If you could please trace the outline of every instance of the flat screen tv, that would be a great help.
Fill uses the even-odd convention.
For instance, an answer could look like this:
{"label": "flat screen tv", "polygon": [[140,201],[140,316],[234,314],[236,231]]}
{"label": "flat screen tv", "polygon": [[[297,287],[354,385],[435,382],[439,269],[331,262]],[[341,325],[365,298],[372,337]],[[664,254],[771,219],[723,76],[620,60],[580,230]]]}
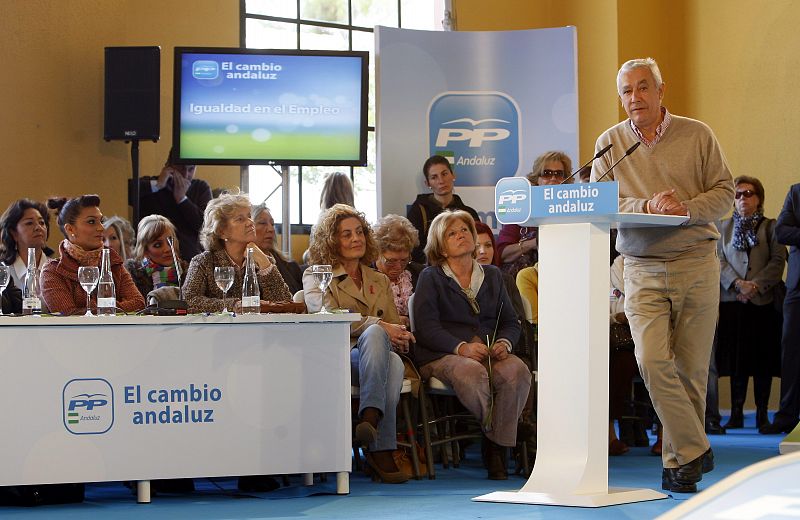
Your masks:
{"label": "flat screen tv", "polygon": [[261,164],[366,166],[367,130],[368,53],[356,51],[299,51],[228,48],[198,48],[176,47],[175,51],[173,143],[179,162],[194,164]]}

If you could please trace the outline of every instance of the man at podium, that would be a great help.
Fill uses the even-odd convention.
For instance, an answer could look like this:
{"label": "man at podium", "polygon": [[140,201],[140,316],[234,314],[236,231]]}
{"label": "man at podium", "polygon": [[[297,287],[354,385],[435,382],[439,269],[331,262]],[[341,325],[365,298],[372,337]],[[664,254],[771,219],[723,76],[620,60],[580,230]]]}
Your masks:
{"label": "man at podium", "polygon": [[[597,139],[596,151],[614,143],[614,150],[626,150],[638,141],[643,145],[605,178],[619,182],[619,211],[685,216],[687,220],[680,226],[620,228],[616,248],[625,258],[625,312],[630,322],[638,365],[664,429],[662,456],[662,487],[673,492],[695,492],[703,473],[713,469],[713,456],[704,429],[705,396],[709,363],[718,311],[720,266],[716,253],[716,242],[720,235],[713,223],[732,208],[734,190],[731,174],[719,144],[710,128],[702,122],[670,114],[662,104],[665,87],[658,66],[652,58],[630,60],[623,64],[617,75],[618,94],[629,119],[610,128]],[[613,164],[612,154],[607,154],[593,164],[592,181],[600,178]]]}

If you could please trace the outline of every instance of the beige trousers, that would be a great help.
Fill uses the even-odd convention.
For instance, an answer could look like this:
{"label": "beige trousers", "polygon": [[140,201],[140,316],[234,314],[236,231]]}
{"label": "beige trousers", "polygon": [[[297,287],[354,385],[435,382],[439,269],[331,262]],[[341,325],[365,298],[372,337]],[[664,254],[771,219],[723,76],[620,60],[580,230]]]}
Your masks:
{"label": "beige trousers", "polygon": [[624,266],[625,312],[629,320],[635,344],[635,352],[639,368],[664,429],[663,436],[662,462],[665,468],[674,468],[692,461],[704,453],[710,447],[704,427],[705,397],[711,351],[718,314],[720,265],[715,252],[703,256],[660,262],[626,258]]}
{"label": "beige trousers", "polygon": [[[526,403],[531,384],[532,374],[523,361],[511,353],[504,361],[492,361],[492,373],[495,395],[491,428],[485,431],[486,436],[500,446],[515,446],[518,420]],[[420,367],[420,374],[425,380],[433,376],[451,386],[462,404],[483,423],[489,411],[490,405],[489,380],[486,366],[470,358],[449,354]]]}

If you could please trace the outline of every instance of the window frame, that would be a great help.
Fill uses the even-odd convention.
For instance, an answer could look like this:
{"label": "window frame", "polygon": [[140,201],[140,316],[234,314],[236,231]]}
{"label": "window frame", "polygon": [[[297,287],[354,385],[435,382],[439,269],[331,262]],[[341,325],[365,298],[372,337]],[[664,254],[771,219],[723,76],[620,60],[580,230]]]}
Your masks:
{"label": "window frame", "polygon": [[[302,26],[312,26],[342,30],[346,30],[348,34],[348,50],[353,50],[353,32],[359,32],[374,33],[374,28],[361,26],[353,25],[353,0],[347,0],[348,12],[348,24],[305,19],[301,17],[301,0],[296,0],[296,16],[292,18],[251,13],[247,12],[247,0],[240,0],[240,46],[245,49],[247,37],[246,30],[247,20],[252,19],[283,23],[294,24],[296,31],[296,49],[300,50],[301,30]],[[303,206],[302,202],[303,186],[303,166],[291,166],[298,168],[297,183],[298,223],[291,223],[290,229],[291,233],[299,233],[306,234],[310,233],[311,223],[306,223],[303,218]],[[402,0],[396,0],[397,6],[397,27],[402,27]],[[346,166],[340,168],[345,171],[349,168],[349,177],[355,186],[355,166]],[[375,138],[375,125],[367,125],[368,141]],[[282,223],[276,225],[276,232],[282,233]],[[295,186],[290,186],[290,194],[293,194]]]}

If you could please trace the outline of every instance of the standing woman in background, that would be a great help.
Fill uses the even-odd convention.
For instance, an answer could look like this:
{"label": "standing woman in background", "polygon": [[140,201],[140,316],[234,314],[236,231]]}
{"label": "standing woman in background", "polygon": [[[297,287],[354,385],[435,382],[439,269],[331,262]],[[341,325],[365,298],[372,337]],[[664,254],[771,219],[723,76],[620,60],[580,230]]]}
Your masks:
{"label": "standing woman in background", "polygon": [[320,197],[320,209],[325,210],[330,208],[336,204],[345,204],[354,208],[354,188],[351,180],[348,175],[343,172],[334,172],[327,175],[324,181]]}
{"label": "standing woman in background", "polygon": [[422,169],[425,185],[430,189],[431,193],[420,193],[407,211],[407,218],[419,232],[419,244],[412,252],[412,259],[416,262],[424,264],[426,260],[424,251],[428,238],[428,232],[434,218],[445,210],[462,210],[468,212],[471,217],[477,221],[479,217],[476,211],[464,203],[459,196],[454,193],[454,187],[456,176],[448,159],[439,155],[435,155],[428,158],[425,162]]}
{"label": "standing woman in background", "polygon": [[[78,280],[78,267],[83,266],[100,266],[101,256],[103,248],[103,233],[102,214],[99,209],[100,199],[97,195],[85,195],[75,198],[52,198],[48,200],[48,208],[58,210],[58,224],[65,237],[59,247],[62,258],[51,260],[42,268],[41,283],[43,304],[52,312],[58,312],[69,315],[85,309],[86,295]],[[123,268],[121,258],[115,251],[110,250],[111,270],[115,287],[117,307],[126,312],[140,311],[145,305],[144,299],[136,287],[128,271]]]}
{"label": "standing woman in background", "polygon": [[734,180],[735,191],[734,212],[732,217],[721,221],[719,227],[721,237],[717,245],[721,266],[720,312],[718,325],[716,359],[719,376],[730,375],[732,405],[730,419],[723,427],[730,429],[743,428],[743,408],[746,397],[749,377],[753,376],[756,407],[756,428],[768,425],[768,404],[773,375],[780,376],[780,337],[781,321],[773,306],[773,287],[781,281],[787,256],[786,247],[778,243],[775,233],[775,220],[763,216],[764,190],[762,183],[755,177],[741,176]]}

